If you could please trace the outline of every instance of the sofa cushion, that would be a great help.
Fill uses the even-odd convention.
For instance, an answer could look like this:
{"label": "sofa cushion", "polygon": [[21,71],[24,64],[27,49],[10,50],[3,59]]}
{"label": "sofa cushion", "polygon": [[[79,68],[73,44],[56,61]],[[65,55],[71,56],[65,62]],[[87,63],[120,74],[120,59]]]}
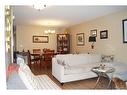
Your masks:
{"label": "sofa cushion", "polygon": [[17,64],[22,65],[23,65],[25,64],[21,64],[26,62],[25,61],[23,58],[19,57],[17,59]]}
{"label": "sofa cushion", "polygon": [[27,84],[28,89],[41,89],[39,88],[40,86],[36,79],[36,76],[33,75],[33,73],[27,70],[21,70],[20,72],[21,74],[20,75],[23,81],[25,81],[26,86]]}
{"label": "sofa cushion", "polygon": [[101,54],[88,54],[87,57],[88,55],[88,59],[86,59],[90,62],[88,63],[96,63],[101,62]]}
{"label": "sofa cushion", "polygon": [[83,64],[70,66],[70,68],[65,69],[64,72],[65,75],[71,74],[75,74],[82,73],[91,72],[91,69],[94,67],[99,66],[100,63],[96,63],[94,64]]}
{"label": "sofa cushion", "polygon": [[57,59],[63,60],[69,56],[73,55],[74,54],[59,54],[54,57]]}
{"label": "sofa cushion", "polygon": [[20,69],[19,70],[19,75],[25,85],[28,89],[33,89],[33,86],[31,85],[23,71]]}
{"label": "sofa cushion", "polygon": [[60,55],[56,55],[55,57],[56,59],[58,64],[64,63],[64,62],[66,59],[67,58],[73,54],[63,54],[65,55],[61,54]]}
{"label": "sofa cushion", "polygon": [[64,60],[57,59],[57,63],[63,66],[65,66],[66,65],[64,61]]}
{"label": "sofa cushion", "polygon": [[64,63],[69,65],[72,66],[80,64],[78,65],[82,64],[80,65],[85,64],[94,63],[92,64],[96,63],[101,62],[101,55],[99,54],[73,54],[75,55],[71,55],[67,57],[64,59]]}
{"label": "sofa cushion", "polygon": [[12,90],[17,89],[21,89],[19,90],[23,89],[27,89],[25,85],[21,79],[18,73],[19,72],[13,71],[11,75],[7,81],[7,89],[14,89]]}
{"label": "sofa cushion", "polygon": [[86,57],[86,55],[88,59],[86,59],[90,62],[88,63],[96,63],[101,62],[102,59],[101,56],[102,58],[101,54],[96,54],[98,53],[94,54],[80,54],[78,55],[82,55]]}
{"label": "sofa cushion", "polygon": [[63,68],[69,68],[69,66],[68,62],[65,62],[65,61],[68,57],[72,55],[73,54],[68,54],[64,55],[62,54],[60,55],[56,55],[56,57],[57,63],[63,66],[65,67]]}
{"label": "sofa cushion", "polygon": [[84,64],[88,64],[88,56],[80,55],[70,55],[72,56],[68,56],[65,60],[65,63],[69,65],[70,66],[79,65],[82,64],[80,65]]}
{"label": "sofa cushion", "polygon": [[89,71],[88,68],[84,68],[83,66],[71,66],[71,67],[64,70],[64,74],[67,75],[71,74],[75,74],[87,72]]}
{"label": "sofa cushion", "polygon": [[34,75],[31,71],[29,67],[27,67],[29,66],[24,63],[20,63],[20,69],[18,70],[20,70],[19,74],[22,79],[26,85],[29,89],[38,89],[39,85]]}
{"label": "sofa cushion", "polygon": [[101,62],[101,55],[99,54],[67,54],[65,55],[56,55],[56,57],[57,63],[67,67],[70,66],[76,65],[79,64],[83,64],[96,63]]}

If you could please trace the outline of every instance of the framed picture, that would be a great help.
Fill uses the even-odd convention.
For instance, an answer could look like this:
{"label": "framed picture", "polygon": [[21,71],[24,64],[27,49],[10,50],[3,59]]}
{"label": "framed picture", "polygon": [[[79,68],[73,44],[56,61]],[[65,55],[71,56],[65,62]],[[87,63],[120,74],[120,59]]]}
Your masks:
{"label": "framed picture", "polygon": [[108,37],[108,30],[102,30],[104,31],[100,31],[100,39],[107,39]]}
{"label": "framed picture", "polygon": [[97,37],[97,29],[93,29],[95,30],[90,30],[90,36],[95,37]]}
{"label": "framed picture", "polygon": [[49,39],[48,36],[33,36],[33,43],[48,43]]}
{"label": "framed picture", "polygon": [[78,46],[83,46],[84,44],[84,33],[80,33],[76,35],[76,41]]}
{"label": "framed picture", "polygon": [[127,19],[123,19],[125,20],[122,20],[123,32],[123,43],[127,43]]}

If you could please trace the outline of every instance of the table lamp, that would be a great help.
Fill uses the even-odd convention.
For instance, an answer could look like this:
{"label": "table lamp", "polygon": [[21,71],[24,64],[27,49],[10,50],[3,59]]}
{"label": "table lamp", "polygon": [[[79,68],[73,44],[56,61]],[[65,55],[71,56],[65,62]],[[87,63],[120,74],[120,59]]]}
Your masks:
{"label": "table lamp", "polygon": [[89,38],[89,42],[93,42],[91,46],[92,49],[94,49],[94,42],[96,42],[96,37],[94,36],[90,36]]}

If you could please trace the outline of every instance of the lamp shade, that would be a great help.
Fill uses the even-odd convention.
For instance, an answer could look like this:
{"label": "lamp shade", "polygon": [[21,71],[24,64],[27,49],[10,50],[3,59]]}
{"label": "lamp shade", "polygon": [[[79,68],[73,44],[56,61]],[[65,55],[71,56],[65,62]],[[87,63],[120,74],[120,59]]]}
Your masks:
{"label": "lamp shade", "polygon": [[89,42],[96,42],[96,37],[94,37],[90,36],[89,38]]}

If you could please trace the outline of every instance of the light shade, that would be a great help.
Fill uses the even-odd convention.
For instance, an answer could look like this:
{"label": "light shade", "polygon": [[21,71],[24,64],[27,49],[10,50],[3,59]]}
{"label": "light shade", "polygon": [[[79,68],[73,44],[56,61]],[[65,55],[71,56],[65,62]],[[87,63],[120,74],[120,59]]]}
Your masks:
{"label": "light shade", "polygon": [[44,33],[49,34],[55,33],[55,30],[51,29],[48,29],[44,31]]}
{"label": "light shade", "polygon": [[89,42],[96,42],[96,37],[94,37],[90,36],[89,38]]}
{"label": "light shade", "polygon": [[36,10],[41,10],[47,7],[45,6],[47,5],[38,4],[37,5],[33,5],[33,8],[38,9]]}

